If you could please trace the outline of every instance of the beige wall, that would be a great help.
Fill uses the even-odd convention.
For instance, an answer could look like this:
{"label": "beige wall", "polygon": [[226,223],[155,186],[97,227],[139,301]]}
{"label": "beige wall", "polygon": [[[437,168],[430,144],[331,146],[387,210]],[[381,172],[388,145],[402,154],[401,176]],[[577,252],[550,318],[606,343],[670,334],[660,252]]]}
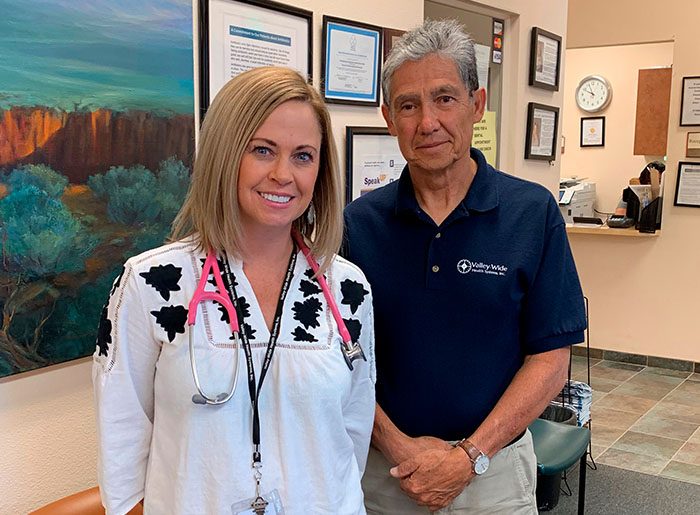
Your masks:
{"label": "beige wall", "polygon": [[95,429],[90,378],[90,363],[85,359],[78,363],[52,367],[43,371],[23,374],[15,378],[7,378],[0,382],[0,499],[0,515],[23,514],[53,499],[96,484],[95,463]]}
{"label": "beige wall", "polygon": [[[659,356],[700,361],[700,326],[698,319],[700,280],[700,210],[673,206],[673,193],[676,184],[678,160],[684,160],[686,133],[691,129],[679,127],[681,77],[700,74],[698,55],[697,21],[700,17],[700,2],[673,0],[662,2],[623,0],[612,2],[608,0],[570,1],[569,26],[569,48],[665,41],[673,41],[673,72],[668,143],[668,162],[662,234],[656,238],[642,239],[573,235],[570,239],[585,291],[591,302],[591,346],[601,348]],[[613,104],[617,102],[619,91],[614,91]]]}
{"label": "beige wall", "polygon": [[[597,200],[596,209],[603,212],[612,212],[619,201],[621,192],[632,176],[636,177],[651,157],[633,155],[634,127],[637,98],[638,69],[666,66],[671,66],[674,43],[662,43],[571,49],[566,50],[566,71],[564,77],[564,97],[562,134],[566,137],[566,148],[561,160],[562,164],[561,171],[562,177],[579,176],[596,183]],[[592,74],[602,75],[610,81],[613,91],[613,100],[604,112],[592,114],[580,110],[575,103],[575,92],[580,79]],[[599,115],[605,116],[605,147],[580,148],[580,118]]]}

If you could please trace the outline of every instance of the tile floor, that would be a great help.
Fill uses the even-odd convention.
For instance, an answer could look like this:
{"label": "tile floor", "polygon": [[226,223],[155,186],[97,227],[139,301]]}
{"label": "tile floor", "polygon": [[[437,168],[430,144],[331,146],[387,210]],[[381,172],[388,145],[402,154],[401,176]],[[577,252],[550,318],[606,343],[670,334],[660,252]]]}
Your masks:
{"label": "tile floor", "polygon": [[[591,359],[591,384],[593,391],[593,401],[591,410],[592,454],[596,462],[649,474],[657,475],[700,485],[700,374],[596,359]],[[585,357],[573,356],[572,379],[587,382]]]}

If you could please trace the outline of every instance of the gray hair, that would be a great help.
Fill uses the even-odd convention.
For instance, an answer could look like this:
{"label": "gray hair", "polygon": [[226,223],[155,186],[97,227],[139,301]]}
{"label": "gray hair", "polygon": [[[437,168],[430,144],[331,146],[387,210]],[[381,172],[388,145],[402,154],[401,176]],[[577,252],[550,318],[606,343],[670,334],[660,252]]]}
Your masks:
{"label": "gray hair", "polygon": [[417,61],[431,54],[435,53],[444,58],[451,59],[456,65],[462,80],[470,93],[479,88],[476,61],[473,38],[456,19],[445,20],[426,20],[422,25],[407,32],[394,44],[384,64],[382,74],[382,84],[383,100],[386,105],[390,105],[390,92],[391,78],[395,71],[407,61]]}

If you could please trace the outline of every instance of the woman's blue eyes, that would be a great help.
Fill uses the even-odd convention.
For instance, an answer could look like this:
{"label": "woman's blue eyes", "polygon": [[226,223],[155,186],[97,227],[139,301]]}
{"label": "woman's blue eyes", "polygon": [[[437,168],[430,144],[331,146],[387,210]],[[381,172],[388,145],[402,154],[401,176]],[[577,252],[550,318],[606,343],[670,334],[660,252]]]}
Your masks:
{"label": "woman's blue eyes", "polygon": [[[273,152],[271,148],[263,146],[256,146],[252,148],[252,153],[262,157],[268,157],[273,155]],[[310,152],[302,151],[292,155],[295,159],[303,163],[313,162],[313,156]]]}

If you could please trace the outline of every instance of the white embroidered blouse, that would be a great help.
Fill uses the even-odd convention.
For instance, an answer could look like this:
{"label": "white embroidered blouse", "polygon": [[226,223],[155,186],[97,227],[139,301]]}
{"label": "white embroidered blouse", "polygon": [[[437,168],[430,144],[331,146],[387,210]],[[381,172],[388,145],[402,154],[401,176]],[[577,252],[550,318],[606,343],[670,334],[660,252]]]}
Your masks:
{"label": "white embroidered blouse", "polygon": [[[143,497],[146,514],[191,515],[232,514],[232,506],[255,497],[252,463],[252,413],[244,351],[237,352],[222,310],[213,301],[200,304],[194,329],[196,361],[202,389],[210,396],[228,390],[235,365],[239,368],[237,390],[230,401],[220,406],[196,405],[191,400],[195,390],[188,349],[187,308],[201,275],[204,257],[191,242],[183,241],[159,247],[128,260],[115,283],[101,319],[93,369],[98,431],[98,479],[107,514],[124,514]],[[329,286],[350,332],[362,346],[368,361],[355,361],[352,373],[347,366],[340,349],[341,340],[330,310],[303,254],[299,251],[284,306],[277,345],[260,394],[262,474],[261,495],[277,490],[286,514],[365,514],[360,481],[365,466],[374,414],[374,338],[372,302],[369,285],[359,268],[338,256],[326,273]],[[240,261],[229,258],[243,319],[243,328],[249,336],[257,380],[270,334]]]}

